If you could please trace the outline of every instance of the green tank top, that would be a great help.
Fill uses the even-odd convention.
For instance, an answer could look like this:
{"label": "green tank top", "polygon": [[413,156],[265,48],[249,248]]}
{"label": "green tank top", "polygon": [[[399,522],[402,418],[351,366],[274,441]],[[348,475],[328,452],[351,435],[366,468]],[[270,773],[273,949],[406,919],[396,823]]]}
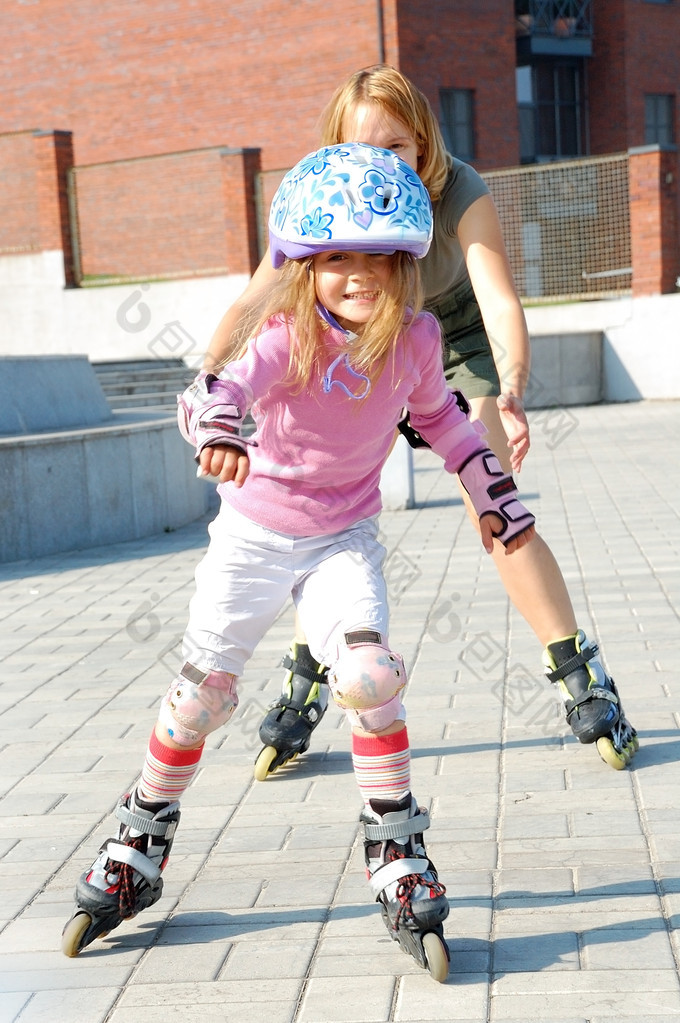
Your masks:
{"label": "green tank top", "polygon": [[435,304],[445,298],[447,294],[470,282],[457,232],[459,222],[465,212],[481,196],[489,194],[489,189],[477,171],[469,165],[453,157],[452,167],[440,197],[434,205],[434,227],[432,244],[427,254],[420,262],[421,273],[427,305]]}

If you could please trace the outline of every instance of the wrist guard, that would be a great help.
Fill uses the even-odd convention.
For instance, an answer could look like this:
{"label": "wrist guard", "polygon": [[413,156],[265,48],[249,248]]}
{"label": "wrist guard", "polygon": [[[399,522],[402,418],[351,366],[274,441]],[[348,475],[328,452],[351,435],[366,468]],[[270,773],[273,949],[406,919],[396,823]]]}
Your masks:
{"label": "wrist guard", "polygon": [[496,457],[490,449],[486,448],[478,451],[469,457],[458,471],[459,479],[470,497],[479,519],[487,515],[494,514],[500,518],[503,524],[499,532],[495,534],[507,548],[508,543],[530,526],[535,523],[535,516],[516,498],[517,489],[513,477],[505,473]]}
{"label": "wrist guard", "polygon": [[211,393],[211,388],[220,379],[213,374],[202,371],[193,382],[178,398],[178,424],[181,434],[187,442],[195,446],[197,459],[204,447],[224,445],[232,446],[246,454],[248,444],[256,444],[242,435],[243,414],[237,405],[228,403],[216,388],[216,393]]}

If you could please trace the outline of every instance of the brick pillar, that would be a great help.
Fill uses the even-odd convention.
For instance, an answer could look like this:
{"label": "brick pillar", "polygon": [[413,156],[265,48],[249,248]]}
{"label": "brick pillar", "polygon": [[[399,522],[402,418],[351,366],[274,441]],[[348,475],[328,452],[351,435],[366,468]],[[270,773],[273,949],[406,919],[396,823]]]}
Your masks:
{"label": "brick pillar", "polygon": [[260,169],[260,149],[233,149],[224,147],[221,151],[222,190],[224,201],[225,243],[229,273],[253,274],[260,260],[258,241],[258,221],[256,205],[256,179]]}
{"label": "brick pillar", "polygon": [[40,247],[43,251],[61,249],[63,253],[66,286],[71,287],[75,285],[67,185],[68,173],[74,164],[72,132],[60,131],[35,131],[34,136],[36,159],[36,176]]}
{"label": "brick pillar", "polygon": [[678,233],[678,196],[677,179],[679,167],[677,148],[654,145],[629,149],[629,194],[632,267],[632,291],[634,296],[673,293],[676,289],[675,283],[680,271],[680,241]]}

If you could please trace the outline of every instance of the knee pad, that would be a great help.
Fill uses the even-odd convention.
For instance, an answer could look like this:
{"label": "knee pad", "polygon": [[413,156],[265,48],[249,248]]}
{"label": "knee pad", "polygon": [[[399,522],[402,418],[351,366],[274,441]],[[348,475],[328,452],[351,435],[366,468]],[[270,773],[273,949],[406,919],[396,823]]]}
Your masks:
{"label": "knee pad", "polygon": [[400,717],[402,708],[400,693],[404,689],[407,679],[403,661],[400,655],[393,652],[386,646],[380,633],[370,630],[360,630],[345,634],[345,645],[341,647],[336,662],[329,672],[329,684],[336,703],[345,710],[351,723],[369,731],[381,731]]}
{"label": "knee pad", "polygon": [[204,671],[187,662],[171,685],[161,704],[159,721],[167,730],[170,737],[181,746],[194,746],[229,720],[238,704],[237,687],[237,677],[231,673],[213,670]]}

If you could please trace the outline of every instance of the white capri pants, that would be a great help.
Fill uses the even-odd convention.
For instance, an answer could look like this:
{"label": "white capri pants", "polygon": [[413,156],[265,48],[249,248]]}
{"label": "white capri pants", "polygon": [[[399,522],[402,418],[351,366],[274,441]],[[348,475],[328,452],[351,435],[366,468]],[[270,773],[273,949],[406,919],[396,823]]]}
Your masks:
{"label": "white capri pants", "polygon": [[386,549],[377,541],[377,516],[363,519],[342,532],[319,537],[290,537],[256,524],[223,501],[221,510],[209,528],[211,543],[196,571],[196,592],[190,603],[190,617],[184,640],[183,658],[203,670],[225,671],[241,677],[247,661],[291,595],[313,655],[320,663],[333,666],[346,633],[365,626],[380,633],[387,644],[389,621],[386,587],[382,569]]}

